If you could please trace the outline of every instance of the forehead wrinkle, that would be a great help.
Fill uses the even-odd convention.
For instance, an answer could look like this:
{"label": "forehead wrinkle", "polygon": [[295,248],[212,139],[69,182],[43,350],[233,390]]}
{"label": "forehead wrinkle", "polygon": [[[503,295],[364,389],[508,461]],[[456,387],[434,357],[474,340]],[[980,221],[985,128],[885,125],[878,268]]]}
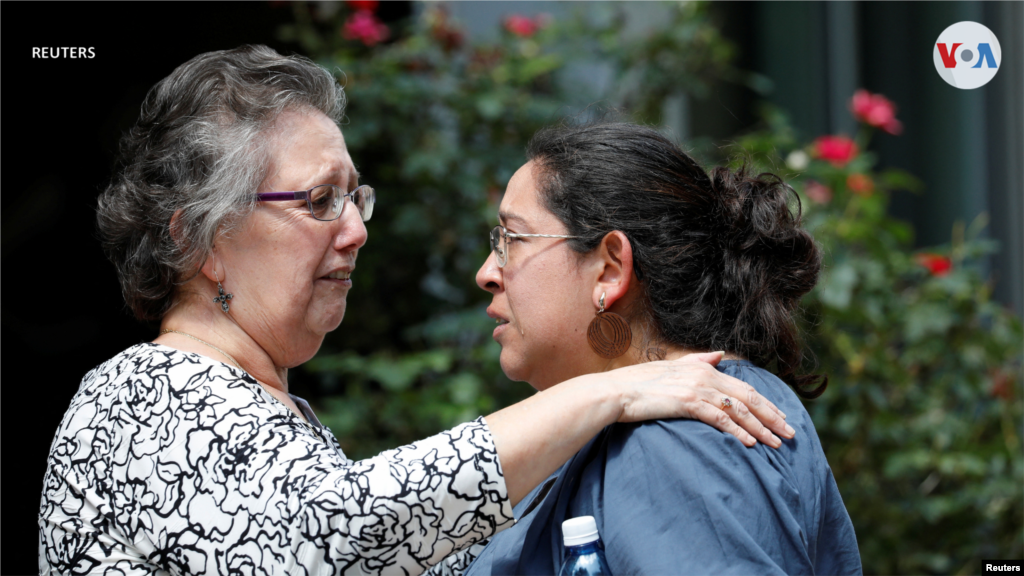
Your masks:
{"label": "forehead wrinkle", "polygon": [[516,221],[522,224],[526,224],[527,222],[525,218],[514,213],[509,212],[505,211],[498,211],[498,218],[500,222]]}
{"label": "forehead wrinkle", "polygon": [[347,185],[353,173],[358,176],[354,168],[347,167],[342,163],[338,163],[327,161],[315,175],[316,182],[313,185],[342,182]]}

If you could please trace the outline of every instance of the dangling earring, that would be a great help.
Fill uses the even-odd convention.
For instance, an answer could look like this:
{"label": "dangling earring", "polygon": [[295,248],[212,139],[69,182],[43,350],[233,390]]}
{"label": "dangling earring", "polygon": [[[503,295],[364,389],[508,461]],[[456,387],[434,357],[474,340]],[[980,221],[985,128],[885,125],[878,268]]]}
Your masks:
{"label": "dangling earring", "polygon": [[629,325],[623,317],[615,313],[605,311],[605,294],[603,292],[599,302],[600,309],[588,328],[588,341],[593,350],[600,356],[607,359],[617,358],[626,352],[632,342],[632,333]]}
{"label": "dangling earring", "polygon": [[220,303],[222,311],[226,313],[229,312],[229,306],[228,302],[233,298],[233,294],[229,293],[226,294],[224,289],[219,279],[219,276],[216,272],[215,259],[214,262],[213,271],[217,280],[219,296],[213,298],[213,303]]}

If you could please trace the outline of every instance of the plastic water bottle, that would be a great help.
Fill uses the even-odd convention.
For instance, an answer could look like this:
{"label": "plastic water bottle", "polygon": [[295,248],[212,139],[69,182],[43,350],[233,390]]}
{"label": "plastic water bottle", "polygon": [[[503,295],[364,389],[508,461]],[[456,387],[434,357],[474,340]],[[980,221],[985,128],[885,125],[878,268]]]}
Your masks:
{"label": "plastic water bottle", "polygon": [[559,576],[611,576],[612,573],[605,557],[604,550],[597,529],[594,517],[590,516],[584,516],[564,521],[562,525],[563,539],[565,547],[565,559],[559,572]]}

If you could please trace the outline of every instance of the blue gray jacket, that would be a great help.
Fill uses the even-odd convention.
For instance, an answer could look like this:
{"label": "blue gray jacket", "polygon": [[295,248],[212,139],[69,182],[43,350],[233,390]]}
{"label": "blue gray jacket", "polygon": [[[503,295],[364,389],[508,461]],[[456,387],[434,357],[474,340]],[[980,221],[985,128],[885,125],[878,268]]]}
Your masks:
{"label": "blue gray jacket", "polygon": [[790,387],[770,373],[746,361],[723,361],[718,369],[752,385],[785,413],[798,434],[777,450],[759,444],[748,449],[734,437],[696,420],[670,420],[609,426],[515,508],[517,525],[495,536],[468,570],[466,575],[556,574],[563,560],[561,521],[586,514],[594,516],[614,575],[641,574],[860,574],[862,570],[855,533],[808,413]]}

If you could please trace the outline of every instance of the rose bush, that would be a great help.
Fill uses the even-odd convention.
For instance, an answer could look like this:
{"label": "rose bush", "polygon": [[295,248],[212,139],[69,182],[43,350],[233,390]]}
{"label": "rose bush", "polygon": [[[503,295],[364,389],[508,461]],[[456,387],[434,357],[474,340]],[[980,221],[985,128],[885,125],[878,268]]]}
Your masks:
{"label": "rose bush", "polygon": [[[802,301],[802,320],[807,344],[816,357],[817,370],[830,376],[829,388],[819,400],[807,403],[858,535],[866,574],[970,573],[977,571],[980,558],[1015,558],[1024,554],[1024,499],[1020,480],[1024,473],[1020,433],[1024,416],[1021,391],[1022,329],[1018,318],[991,299],[991,281],[981,274],[984,257],[998,248],[983,236],[984,214],[969,225],[957,224],[949,244],[914,250],[912,227],[887,215],[887,204],[892,193],[922,192],[919,180],[896,169],[875,171],[876,158],[868,149],[872,135],[880,120],[853,112],[863,125],[855,141],[845,138],[841,146],[820,145],[837,139],[826,136],[802,146],[780,112],[768,115],[767,129],[739,139],[733,152],[762,169],[781,173],[797,190],[805,223],[827,254],[820,284]],[[801,164],[799,156],[810,152],[811,160]]]}

